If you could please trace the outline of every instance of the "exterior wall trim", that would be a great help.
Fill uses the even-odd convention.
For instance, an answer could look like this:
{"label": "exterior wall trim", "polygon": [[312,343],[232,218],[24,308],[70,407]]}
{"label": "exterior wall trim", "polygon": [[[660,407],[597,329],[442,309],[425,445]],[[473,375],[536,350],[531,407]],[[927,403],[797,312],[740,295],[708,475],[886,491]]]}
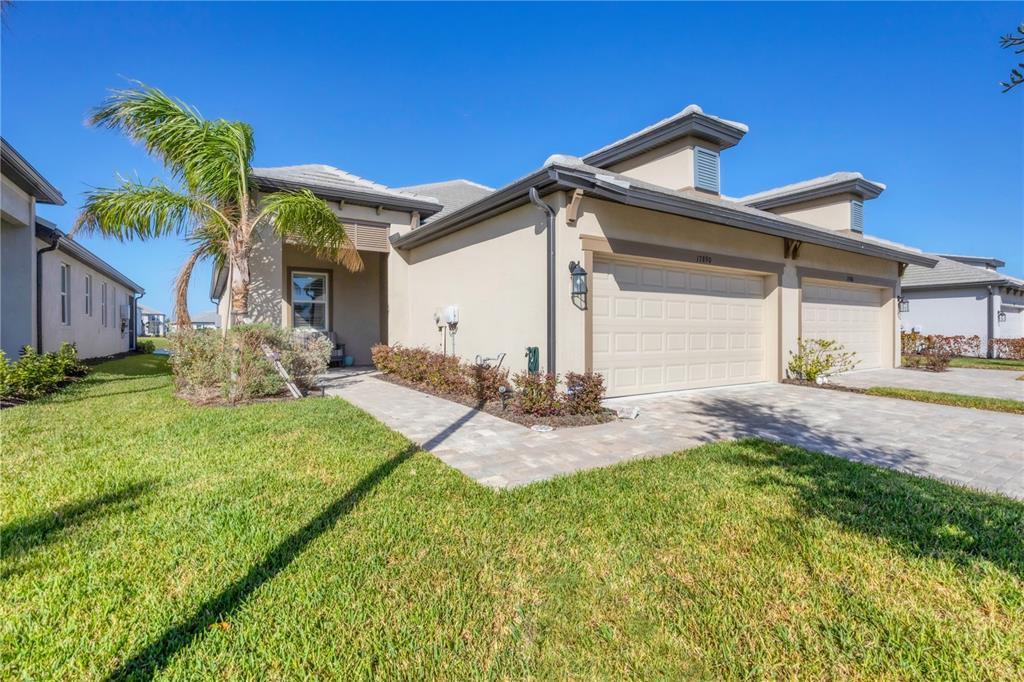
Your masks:
{"label": "exterior wall trim", "polygon": [[[580,235],[584,250],[590,253],[642,257],[700,265],[729,268],[781,275],[785,264],[757,259],[664,246],[643,242],[607,238],[588,235]],[[593,269],[588,267],[588,273]],[[706,261],[710,256],[711,262]]]}
{"label": "exterior wall trim", "polygon": [[900,286],[899,279],[859,275],[804,267],[797,267],[797,275],[802,289],[803,279],[807,278],[875,286],[897,290]]}
{"label": "exterior wall trim", "polygon": [[877,184],[862,178],[858,178],[836,183],[830,183],[804,188],[791,192],[781,193],[758,199],[741,202],[746,205],[764,210],[842,194],[852,194],[864,200],[873,199],[880,195],[884,189]]}

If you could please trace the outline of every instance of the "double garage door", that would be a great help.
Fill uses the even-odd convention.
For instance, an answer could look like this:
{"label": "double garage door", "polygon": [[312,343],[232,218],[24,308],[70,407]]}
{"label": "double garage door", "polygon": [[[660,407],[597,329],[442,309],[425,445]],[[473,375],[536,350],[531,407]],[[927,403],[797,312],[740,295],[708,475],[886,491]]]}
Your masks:
{"label": "double garage door", "polygon": [[[609,397],[767,381],[766,342],[771,331],[766,327],[766,276],[685,265],[664,265],[654,262],[610,259],[594,261],[592,282],[593,333],[592,344],[593,370],[604,375]],[[806,338],[834,339],[856,354],[858,370],[882,366],[883,342],[882,290],[876,287],[808,280],[803,282],[800,335]]]}
{"label": "double garage door", "polygon": [[593,369],[605,377],[609,396],[614,396],[755,382],[766,379],[765,277],[684,266],[666,266],[619,260],[596,260],[593,269]]}
{"label": "double garage door", "polygon": [[849,285],[819,281],[804,281],[803,286],[801,316],[801,337],[808,339],[824,339],[835,340],[844,346],[845,350],[854,352],[858,370],[882,367],[883,340],[881,307],[882,303],[882,290],[876,287]]}

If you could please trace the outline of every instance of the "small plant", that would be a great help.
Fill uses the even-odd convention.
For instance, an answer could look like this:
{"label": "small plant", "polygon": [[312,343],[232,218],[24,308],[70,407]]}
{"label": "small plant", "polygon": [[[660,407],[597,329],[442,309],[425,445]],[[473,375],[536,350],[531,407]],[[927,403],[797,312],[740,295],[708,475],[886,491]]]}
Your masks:
{"label": "small plant", "polygon": [[859,363],[854,352],[846,351],[843,346],[834,340],[818,339],[807,339],[799,338],[798,343],[798,350],[795,354],[791,352],[791,358],[787,368],[789,376],[796,379],[818,383],[824,382],[828,376],[852,370]]}
{"label": "small plant", "polygon": [[88,368],[78,360],[76,348],[72,344],[63,343],[57,352],[39,354],[30,346],[25,346],[19,359],[13,363],[0,351],[0,395],[3,399],[24,401],[38,398],[59,388],[73,379],[83,376],[89,372]]}
{"label": "small plant", "polygon": [[154,352],[156,347],[154,342],[150,340],[145,340],[141,341],[137,341],[136,346],[136,352],[142,354],[150,354]]}
{"label": "small plant", "polygon": [[602,410],[601,402],[605,393],[603,376],[592,372],[582,373],[569,372],[565,375],[566,393],[565,405],[568,413],[573,415],[596,414]]}
{"label": "small plant", "polygon": [[473,365],[470,371],[471,376],[473,397],[482,404],[492,400],[500,400],[502,396],[501,391],[502,387],[509,389],[509,370],[500,368],[480,365]]}
{"label": "small plant", "polygon": [[516,390],[514,401],[515,408],[522,413],[537,416],[555,416],[563,413],[564,401],[558,390],[559,377],[555,374],[545,374],[524,372],[514,375],[512,380]]}

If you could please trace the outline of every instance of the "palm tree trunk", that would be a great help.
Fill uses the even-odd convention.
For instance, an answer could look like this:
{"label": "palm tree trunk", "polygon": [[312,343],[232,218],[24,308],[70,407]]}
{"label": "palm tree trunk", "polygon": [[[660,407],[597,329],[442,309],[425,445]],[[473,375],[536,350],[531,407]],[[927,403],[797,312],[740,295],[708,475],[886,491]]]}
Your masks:
{"label": "palm tree trunk", "polygon": [[191,326],[191,320],[188,310],[187,297],[190,280],[194,267],[201,255],[198,249],[191,253],[179,272],[175,280],[174,286],[175,298],[175,317],[179,330],[183,328],[187,328]]}
{"label": "palm tree trunk", "polygon": [[250,281],[250,274],[249,259],[251,248],[250,240],[240,237],[231,239],[229,259],[231,264],[231,325],[247,322],[249,316],[248,303]]}

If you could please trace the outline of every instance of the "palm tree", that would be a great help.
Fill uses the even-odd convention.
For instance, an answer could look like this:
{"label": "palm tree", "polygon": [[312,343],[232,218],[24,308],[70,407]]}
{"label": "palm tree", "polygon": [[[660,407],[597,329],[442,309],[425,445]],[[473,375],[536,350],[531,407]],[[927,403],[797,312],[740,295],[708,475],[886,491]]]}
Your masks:
{"label": "palm tree", "polygon": [[175,281],[176,316],[180,323],[188,325],[187,290],[194,266],[201,260],[212,260],[216,265],[229,267],[232,322],[247,319],[250,276],[249,261],[254,245],[266,226],[279,238],[294,238],[319,257],[337,262],[351,271],[362,270],[362,262],[345,229],[328,205],[308,190],[258,195],[251,181],[251,162],[254,149],[253,130],[244,122],[204,119],[194,108],[138,81],[134,88],[114,91],[89,117],[88,124],[120,131],[160,160],[181,187],[175,188],[156,180],[148,184],[122,179],[118,187],[90,190],[73,231],[95,232],[124,241],[153,239],[174,234],[185,237],[194,248]]}

